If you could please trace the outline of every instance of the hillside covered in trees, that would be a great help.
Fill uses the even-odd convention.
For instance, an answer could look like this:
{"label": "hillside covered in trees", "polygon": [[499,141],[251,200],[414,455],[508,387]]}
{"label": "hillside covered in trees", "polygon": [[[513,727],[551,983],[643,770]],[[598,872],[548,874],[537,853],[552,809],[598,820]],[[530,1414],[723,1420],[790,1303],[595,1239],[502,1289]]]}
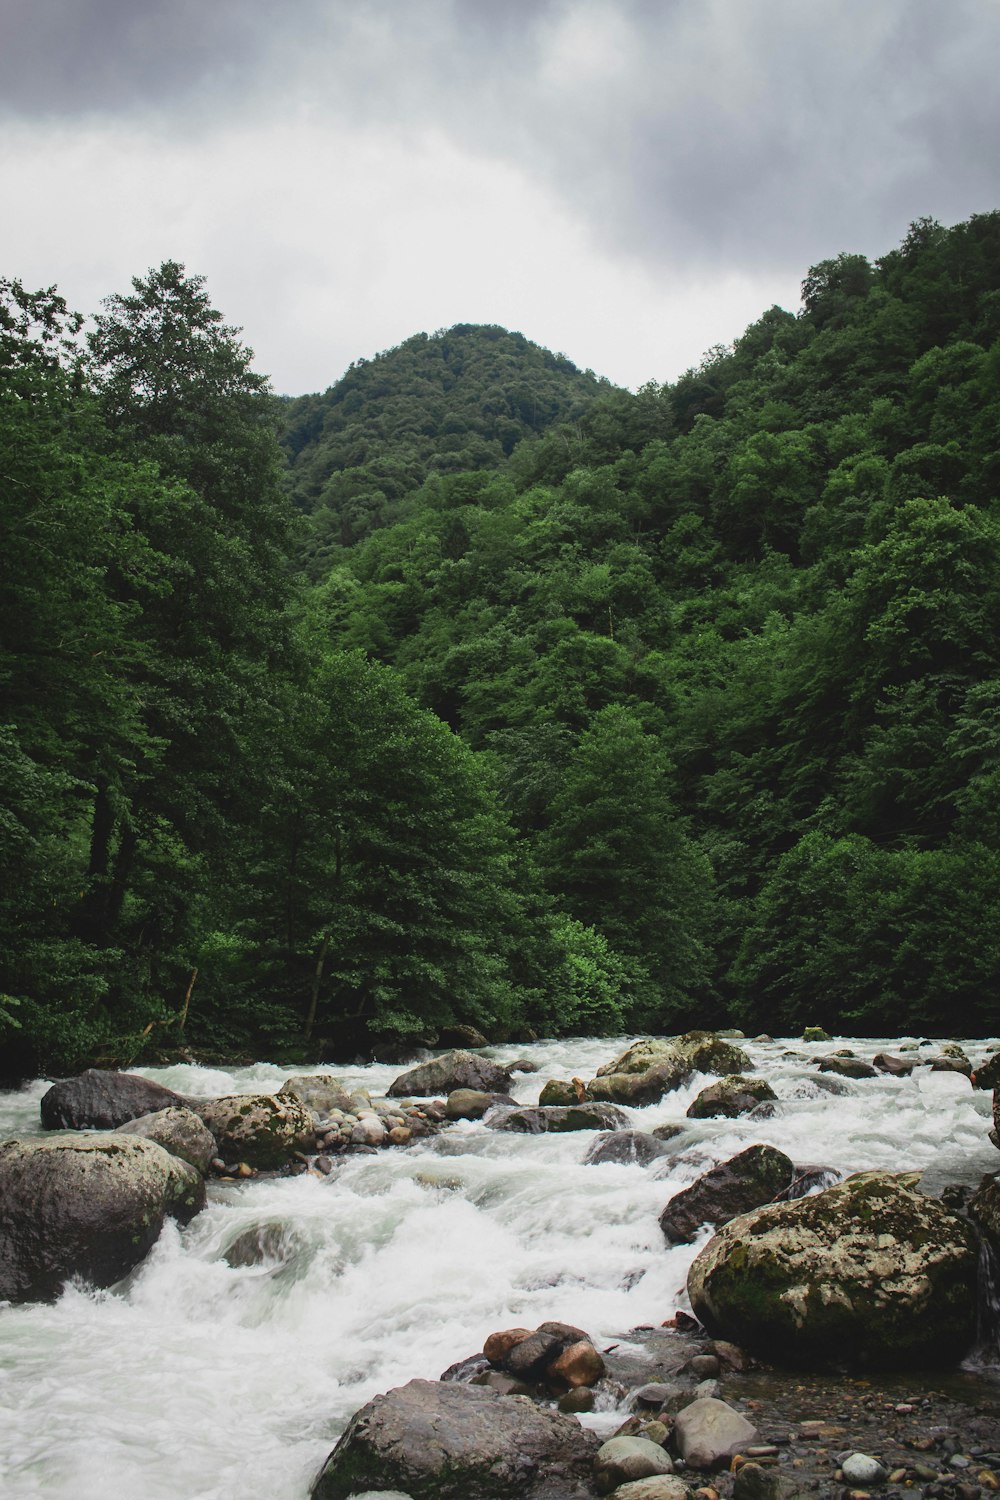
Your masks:
{"label": "hillside covered in trees", "polygon": [[4,554],[0,698],[0,1034],[9,1072],[152,1057],[172,1048],[347,1055],[395,1038],[430,1040],[465,1022],[495,1037],[733,1023],[784,1034],[810,1021],[857,1032],[996,1032],[1000,1024],[1000,212],[948,229],[925,219],[877,263],[846,252],[809,270],[798,315],[776,308],[675,383],[623,393],[502,329],[461,326],[357,364],[324,395],[276,402],[198,279],[171,261],[105,305],[86,338],[57,296],[0,282],[0,439]]}

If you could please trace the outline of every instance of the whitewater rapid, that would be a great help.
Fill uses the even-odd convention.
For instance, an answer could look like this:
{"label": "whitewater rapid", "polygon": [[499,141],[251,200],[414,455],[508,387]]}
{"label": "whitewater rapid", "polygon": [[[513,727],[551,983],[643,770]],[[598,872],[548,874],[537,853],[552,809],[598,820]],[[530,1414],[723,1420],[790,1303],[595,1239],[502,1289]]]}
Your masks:
{"label": "whitewater rapid", "polygon": [[[687,1121],[684,1111],[707,1079],[700,1076],[656,1105],[627,1111],[637,1129],[683,1121],[676,1155],[651,1165],[583,1164],[593,1134],[515,1135],[465,1121],[409,1147],[338,1158],[332,1175],[214,1184],[207,1209],[182,1232],[170,1223],[147,1260],[122,1283],[104,1293],[70,1286],[55,1305],[0,1306],[0,1494],[13,1500],[304,1500],[315,1475],[352,1413],[373,1395],[415,1377],[431,1377],[478,1349],[492,1330],[559,1318],[587,1329],[598,1344],[622,1343],[630,1328],[660,1323],[685,1304],[686,1269],[702,1244],[667,1248],[657,1218],[669,1198],[713,1164],[758,1141],[771,1143],[802,1165],[923,1172],[927,1191],[1000,1170],[1000,1155],[989,1141],[991,1098],[960,1076],[919,1066],[911,1077],[835,1081],[842,1094],[823,1091],[810,1058],[846,1045],[862,1057],[900,1049],[902,1039],[838,1040],[832,1044],[742,1043],[779,1097],[772,1119]],[[631,1039],[568,1039],[489,1051],[498,1062],[527,1057],[539,1071],[513,1077],[515,1098],[533,1104],[546,1078],[590,1077]],[[185,1066],[138,1070],[187,1096],[278,1090],[288,1071],[264,1063],[232,1071]],[[39,1132],[38,1103],[49,1082],[42,1081],[0,1096],[0,1138]],[[400,1068],[329,1066],[350,1085],[383,1095]],[[963,1043],[974,1065],[1000,1045],[995,1040]],[[609,1411],[588,1420],[610,1431],[621,1418]],[[916,1056],[927,1063],[941,1046],[924,1042]]]}

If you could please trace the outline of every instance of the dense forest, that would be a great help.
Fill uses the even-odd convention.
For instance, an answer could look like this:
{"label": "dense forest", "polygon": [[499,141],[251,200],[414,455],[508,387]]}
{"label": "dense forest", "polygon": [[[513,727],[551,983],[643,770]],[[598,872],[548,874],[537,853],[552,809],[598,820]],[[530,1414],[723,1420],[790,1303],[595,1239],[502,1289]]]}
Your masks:
{"label": "dense forest", "polygon": [[947,229],[923,219],[879,261],[845,252],[808,270],[797,315],[776,307],[676,382],[624,392],[502,328],[458,325],[358,363],[325,394],[279,401],[197,277],[168,261],[83,324],[56,294],[0,280],[0,456],[3,558],[0,657],[0,1035],[6,1074],[148,1060],[176,1052],[344,1057],[402,1040],[432,1042],[470,1024],[495,1038],[729,1024],[787,1034],[810,1022],[857,1033],[996,1033],[1000,1009],[1000,212]]}

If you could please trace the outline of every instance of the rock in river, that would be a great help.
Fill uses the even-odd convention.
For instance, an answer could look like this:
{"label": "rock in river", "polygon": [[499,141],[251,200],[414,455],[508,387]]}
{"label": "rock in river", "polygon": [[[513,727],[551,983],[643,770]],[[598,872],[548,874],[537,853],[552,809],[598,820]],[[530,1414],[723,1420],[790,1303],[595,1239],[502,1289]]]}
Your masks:
{"label": "rock in river", "polygon": [[752,1209],[771,1202],[790,1187],[797,1175],[793,1161],[771,1145],[757,1144],[746,1149],[729,1160],[709,1170],[688,1187],[675,1194],[660,1214],[660,1227],[670,1243],[691,1242],[702,1226],[723,1224]]}
{"label": "rock in river", "polygon": [[400,1490],[418,1500],[572,1500],[592,1500],[592,1463],[600,1441],[571,1417],[535,1407],[530,1401],[501,1395],[485,1387],[416,1380],[376,1397],[357,1413],[327,1460],[312,1490],[312,1500],[341,1500],[368,1490]]}
{"label": "rock in river", "polygon": [[765,1358],[812,1368],[884,1368],[941,1367],[957,1362],[966,1351],[974,1334],[977,1250],[971,1226],[914,1189],[914,1178],[874,1172],[856,1175],[812,1197],[767,1206],[734,1219],[716,1234],[692,1264],[687,1283],[692,1306],[711,1333],[729,1338]]}
{"label": "rock in river", "polygon": [[142,1260],[157,1238],[167,1215],[186,1223],[205,1203],[205,1186],[196,1169],[148,1139],[114,1133],[88,1134],[61,1133],[39,1139],[6,1141],[0,1145],[0,1298],[16,1302],[55,1299],[68,1279],[77,1275],[99,1287],[111,1286]]}
{"label": "rock in river", "polygon": [[587,1102],[573,1106],[521,1106],[512,1108],[499,1106],[486,1117],[484,1123],[491,1128],[521,1133],[563,1132],[588,1130],[617,1131],[625,1128],[629,1122],[623,1112],[610,1104],[595,1102]]}
{"label": "rock in river", "polygon": [[49,1130],[72,1129],[113,1129],[128,1121],[173,1105],[185,1105],[187,1101],[172,1091],[142,1076],[108,1070],[88,1069],[79,1075],[57,1082],[43,1096],[40,1107],[42,1127]]}
{"label": "rock in river", "polygon": [[471,1089],[494,1093],[507,1093],[510,1086],[510,1068],[502,1067],[486,1058],[465,1050],[453,1050],[419,1065],[395,1079],[387,1091],[387,1097],[446,1096],[457,1089]]}
{"label": "rock in river", "polygon": [[285,1164],[293,1152],[311,1146],[316,1136],[311,1113],[296,1097],[279,1094],[255,1094],[224,1096],[199,1104],[197,1112],[218,1143],[220,1152],[226,1160],[246,1162],[251,1167],[276,1168]]}

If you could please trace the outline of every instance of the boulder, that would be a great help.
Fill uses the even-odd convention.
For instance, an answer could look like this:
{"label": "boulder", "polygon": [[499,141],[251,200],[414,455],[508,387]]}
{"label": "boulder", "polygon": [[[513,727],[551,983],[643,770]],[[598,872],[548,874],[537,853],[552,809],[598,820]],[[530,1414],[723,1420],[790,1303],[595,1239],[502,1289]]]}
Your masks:
{"label": "boulder", "polygon": [[978,1191],[968,1201],[967,1211],[989,1244],[995,1256],[1000,1260],[1000,1179],[992,1175],[987,1175],[982,1178]]}
{"label": "boulder", "polygon": [[607,1495],[625,1483],[654,1476],[673,1474],[673,1465],[669,1456],[662,1447],[642,1437],[617,1436],[603,1443],[594,1458],[594,1479],[599,1495]]}
{"label": "boulder", "polygon": [[949,1365],[962,1357],[972,1339],[975,1323],[977,1250],[971,1226],[913,1188],[917,1177],[874,1172],[856,1175],[812,1197],[772,1205],[744,1214],[719,1230],[694,1261],[687,1280],[692,1307],[711,1334],[731,1339],[764,1358],[806,1368],[913,1368]]}
{"label": "boulder", "polygon": [[328,1116],[333,1111],[352,1112],[352,1093],[342,1081],[333,1074],[324,1073],[311,1075],[295,1075],[285,1080],[279,1092],[283,1095],[294,1097],[311,1112],[323,1117]]}
{"label": "boulder", "polygon": [[582,1101],[587,1097],[585,1085],[578,1078],[571,1081],[550,1078],[544,1085],[540,1093],[538,1102],[540,1106],[561,1105],[571,1105]]}
{"label": "boulder", "polygon": [[766,1080],[737,1074],[727,1076],[709,1085],[698,1094],[686,1111],[688,1117],[698,1119],[721,1117],[732,1118],[749,1113],[762,1103],[776,1100],[777,1096]]}
{"label": "boulder", "polygon": [[118,1133],[137,1136],[154,1141],[175,1156],[187,1162],[204,1175],[217,1150],[215,1139],[195,1112],[183,1106],[171,1106],[126,1122],[118,1128]]}
{"label": "boulder", "polygon": [[253,1094],[225,1096],[199,1104],[197,1112],[217,1141],[220,1154],[228,1161],[237,1160],[259,1168],[277,1168],[285,1164],[295,1151],[310,1148],[315,1142],[315,1129],[310,1112],[296,1097],[279,1094]]}
{"label": "boulder", "polygon": [[205,1205],[205,1186],[198,1171],[151,1140],[116,1133],[86,1134],[61,1133],[38,1139],[6,1141],[0,1145],[0,1298],[14,1302],[56,1299],[67,1279],[77,1276],[99,1287],[113,1285],[139,1263],[154,1243],[168,1214],[184,1224]]}
{"label": "boulder", "polygon": [[594,1386],[606,1372],[603,1357],[588,1338],[570,1344],[545,1369],[546,1380],[560,1387],[565,1386],[571,1389]]}
{"label": "boulder", "polygon": [[876,1077],[877,1073],[875,1067],[861,1059],[851,1056],[829,1055],[819,1059],[819,1071],[826,1073],[831,1073],[837,1076],[850,1079],[862,1079]]}
{"label": "boulder", "polygon": [[588,1101],[579,1105],[563,1106],[497,1108],[486,1117],[485,1124],[494,1129],[523,1133],[564,1132],[588,1130],[611,1131],[625,1128],[629,1122],[622,1111],[609,1104]]}
{"label": "boulder", "polygon": [[356,1413],[322,1469],[311,1492],[312,1500],[348,1500],[348,1496],[370,1490],[398,1490],[417,1500],[576,1500],[592,1500],[592,1464],[600,1441],[572,1416],[538,1408],[528,1400],[501,1395],[486,1387],[414,1380],[375,1398]]}
{"label": "boulder", "polygon": [[813,1025],[804,1027],[802,1038],[802,1042],[829,1042],[834,1039],[823,1027]]}
{"label": "boulder", "polygon": [[476,1028],[470,1025],[457,1023],[449,1026],[442,1028],[438,1035],[437,1041],[438,1047],[452,1049],[469,1049],[480,1048],[488,1046],[488,1040],[484,1034]]}
{"label": "boulder", "polygon": [[984,1060],[984,1062],[971,1074],[971,1081],[976,1089],[995,1089],[1000,1088],[1000,1052],[995,1052]]}
{"label": "boulder", "polygon": [[709,1170],[688,1187],[679,1191],[666,1205],[660,1216],[660,1227],[670,1243],[691,1242],[703,1225],[720,1225],[752,1209],[771,1202],[794,1182],[797,1174],[794,1164],[784,1153],[769,1145],[759,1144],[750,1147],[727,1161]]}
{"label": "boulder", "polygon": [[493,1093],[471,1089],[459,1089],[451,1092],[448,1097],[445,1108],[446,1115],[449,1120],[468,1119],[472,1120],[481,1119],[490,1108],[497,1104],[515,1105],[516,1101],[507,1093]]}
{"label": "boulder", "polygon": [[467,1050],[453,1050],[419,1065],[395,1079],[387,1091],[387,1097],[446,1096],[455,1090],[464,1088],[505,1094],[509,1091],[511,1070]]}
{"label": "boulder", "polygon": [[42,1127],[48,1130],[113,1129],[128,1121],[173,1105],[185,1106],[188,1101],[160,1084],[138,1075],[107,1070],[89,1069],[79,1075],[55,1083],[42,1097],[40,1108]]}
{"label": "boulder", "polygon": [[971,1079],[973,1070],[968,1058],[944,1054],[931,1060],[930,1067],[932,1072],[945,1072],[956,1073]]}
{"label": "boulder", "polygon": [[670,1040],[650,1039],[634,1043],[621,1054],[600,1069],[586,1090],[592,1099],[636,1106],[657,1102],[666,1093],[683,1085],[696,1073],[735,1074],[752,1068],[751,1060],[745,1052],[733,1043],[710,1032],[695,1031]]}
{"label": "boulder", "polygon": [[586,1164],[614,1163],[647,1165],[656,1160],[673,1155],[673,1151],[666,1141],[656,1138],[653,1134],[637,1130],[620,1130],[600,1134],[593,1142],[585,1158]]}
{"label": "boulder", "polygon": [[690,1467],[700,1470],[708,1470],[726,1463],[741,1449],[758,1442],[758,1431],[748,1420],[726,1402],[712,1397],[703,1397],[696,1400],[678,1412],[675,1420],[674,1437],[679,1454]]}
{"label": "boulder", "polygon": [[892,1076],[909,1076],[913,1071],[915,1064],[914,1060],[902,1058],[888,1053],[883,1052],[876,1055],[873,1059],[873,1065],[878,1072],[886,1073]]}

